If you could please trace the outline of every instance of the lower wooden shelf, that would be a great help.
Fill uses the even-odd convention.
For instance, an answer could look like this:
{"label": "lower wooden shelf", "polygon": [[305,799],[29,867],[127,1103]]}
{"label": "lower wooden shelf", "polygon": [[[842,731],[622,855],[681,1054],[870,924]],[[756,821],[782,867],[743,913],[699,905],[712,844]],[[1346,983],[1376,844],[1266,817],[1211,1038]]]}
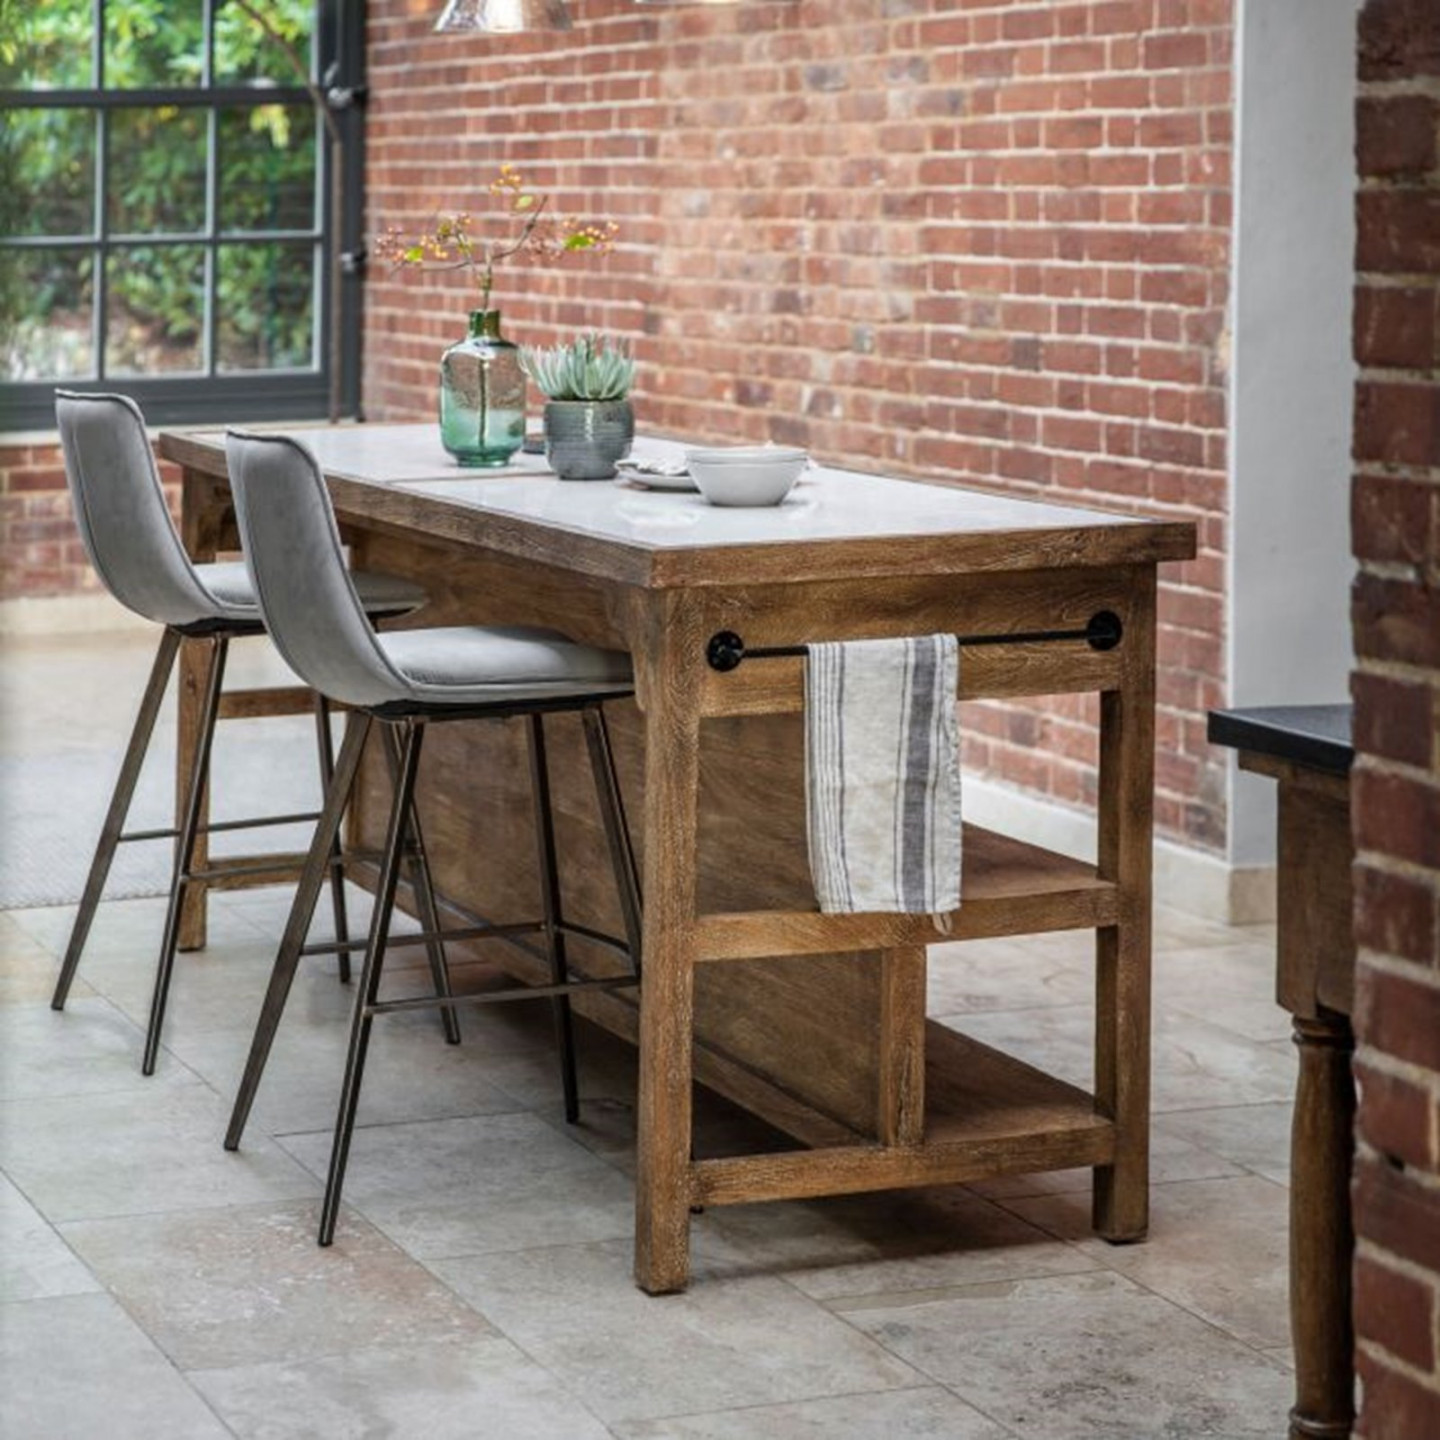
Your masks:
{"label": "lower wooden shelf", "polygon": [[[1112,1123],[1096,1113],[1092,1095],[1019,1059],[931,1020],[926,1027],[926,1143],[938,1145],[1009,1145],[1036,1136],[1067,1150],[1076,1136],[1085,1137],[1085,1144],[1094,1146],[1097,1137],[1104,1137],[1101,1153],[1081,1164],[1102,1163],[1111,1156]],[[1001,1165],[991,1173],[1003,1173],[1011,1167]]]}
{"label": "lower wooden shelf", "polygon": [[970,1181],[1001,1175],[1105,1164],[1115,1157],[1115,1133],[1113,1123],[1096,1112],[1091,1095],[1019,1060],[931,1021],[926,1032],[926,1113],[924,1139],[914,1146],[888,1146],[864,1141],[768,1154],[704,1160],[691,1166],[694,1203],[726,1204]]}

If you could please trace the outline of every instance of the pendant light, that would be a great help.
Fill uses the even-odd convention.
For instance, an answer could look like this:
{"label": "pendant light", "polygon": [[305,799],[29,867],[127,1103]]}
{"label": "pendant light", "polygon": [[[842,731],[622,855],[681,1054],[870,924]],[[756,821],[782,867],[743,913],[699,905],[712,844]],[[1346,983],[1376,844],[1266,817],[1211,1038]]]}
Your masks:
{"label": "pendant light", "polygon": [[435,28],[436,33],[514,33],[532,30],[570,30],[573,22],[563,0],[449,0]]}

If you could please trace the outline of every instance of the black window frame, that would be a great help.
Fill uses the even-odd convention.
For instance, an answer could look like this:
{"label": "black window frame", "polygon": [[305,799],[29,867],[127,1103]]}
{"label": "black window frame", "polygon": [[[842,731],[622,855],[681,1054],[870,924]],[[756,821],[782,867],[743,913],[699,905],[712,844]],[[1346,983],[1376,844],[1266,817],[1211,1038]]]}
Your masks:
{"label": "black window frame", "polygon": [[[246,231],[233,237],[218,228],[218,214],[209,213],[204,234],[146,237],[145,244],[201,246],[211,253],[206,272],[210,323],[214,327],[217,247],[229,237],[255,243],[273,239],[311,241],[319,246],[315,368],[146,377],[137,375],[0,382],[0,432],[54,428],[54,390],[121,391],[135,398],[151,422],[187,424],[235,420],[324,418],[331,408],[332,364],[339,364],[338,400],[341,415],[359,415],[364,155],[364,0],[315,0],[314,78],[342,136],[339,150],[317,114],[317,224],[309,231]],[[105,89],[100,68],[106,0],[92,0],[95,55],[92,74],[102,85],[67,89],[0,89],[0,110],[48,108],[111,112],[132,107],[172,105],[210,112],[212,131],[221,109],[285,103],[315,109],[312,94],[298,82]],[[97,369],[104,365],[104,271],[111,244],[102,150],[92,233],[84,236],[0,236],[5,248],[87,247],[94,257]],[[225,0],[205,0],[205,77],[211,76],[214,10]],[[343,214],[333,216],[333,166],[342,167]],[[330,343],[332,306],[340,306],[340,354],[332,357]],[[339,224],[338,295],[332,258],[332,230]],[[218,197],[212,132],[209,188]],[[205,346],[214,367],[213,334]],[[289,73],[282,58],[276,73]]]}

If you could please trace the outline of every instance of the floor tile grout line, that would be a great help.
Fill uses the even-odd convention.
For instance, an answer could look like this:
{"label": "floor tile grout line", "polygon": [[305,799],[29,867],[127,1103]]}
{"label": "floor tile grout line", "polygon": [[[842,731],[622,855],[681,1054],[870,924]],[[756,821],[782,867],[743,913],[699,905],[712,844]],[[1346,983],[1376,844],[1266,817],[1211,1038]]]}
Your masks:
{"label": "floor tile grout line", "polygon": [[864,1330],[854,1323],[842,1312],[836,1316],[859,1335],[876,1345],[926,1379],[928,1383],[925,1387],[906,1387],[911,1388],[924,1388],[937,1387],[954,1395],[958,1400],[998,1426],[1008,1434],[1016,1434],[1013,1428],[1001,1421],[988,1410],[953,1385],[949,1384],[925,1369],[919,1362],[901,1355],[881,1338]]}
{"label": "floor tile grout line", "polygon": [[[0,1166],[0,1174],[24,1201],[66,1251],[102,1291],[107,1290],[103,1282],[84,1258],[76,1252],[60,1229],[60,1223],[51,1218],[36,1202],[13,1175]],[[0,1297],[0,1303],[12,1303],[8,1297]],[[29,1298],[48,1298],[44,1297],[24,1297]]]}
{"label": "floor tile grout line", "polygon": [[[639,1423],[668,1422],[691,1419],[702,1419],[714,1416],[744,1415],[770,1409],[824,1402],[931,1391],[949,1392],[950,1387],[927,1376],[915,1366],[903,1361],[924,1378],[917,1382],[871,1389],[847,1390],[800,1396],[785,1400],[769,1400],[748,1404],[669,1412],[644,1417]],[[620,1424],[636,1424],[638,1416],[614,1422]],[[962,1402],[975,1409],[969,1402]]]}
{"label": "floor tile grout line", "polygon": [[417,1256],[412,1256],[434,1279],[482,1318],[521,1355],[553,1380],[562,1393],[571,1399],[603,1428],[610,1432],[610,1426],[566,1380],[563,1376],[535,1355],[519,1340],[472,1302],[459,1295],[448,1282]]}
{"label": "floor tile grout line", "polygon": [[110,1301],[147,1341],[169,1370],[207,1411],[227,1435],[238,1436],[238,1432],[232,1427],[190,1380],[188,1373],[180,1367],[158,1337],[151,1332],[118,1294],[101,1280],[89,1265],[77,1256],[86,1271],[97,1281],[97,1290],[60,1295],[36,1296],[11,1299],[0,1299],[0,1311],[13,1306],[52,1304],[57,1301],[100,1297]]}
{"label": "floor tile grout line", "polygon": [[971,1407],[1000,1429],[1005,1435],[1015,1437],[1019,1440],[1039,1440],[1039,1438],[1016,1429],[964,1394],[954,1385],[936,1381],[935,1383],[962,1403]]}
{"label": "floor tile grout line", "polygon": [[1172,1297],[1157,1290],[1150,1284],[1130,1275],[1121,1275],[1139,1289],[1192,1317],[1220,1336],[1264,1358],[1268,1363],[1275,1365],[1272,1352],[1281,1347],[1260,1345],[1229,1329],[1213,1319],[1193,1309]]}
{"label": "floor tile grout line", "polygon": [[[597,1160],[632,1184],[635,1176],[617,1160],[604,1152],[592,1149],[573,1137],[569,1132],[573,1127],[562,1128],[554,1124],[544,1113],[526,1105],[518,1109],[432,1118],[381,1122],[370,1126],[356,1126],[357,1133],[364,1128],[375,1131],[466,1120],[480,1121],[524,1115],[532,1118],[552,1132],[567,1140],[584,1154]],[[301,1159],[285,1141],[304,1137],[332,1135],[331,1129],[266,1134],[280,1149],[318,1181],[321,1173]],[[362,1215],[366,1213],[360,1204],[347,1200]]]}
{"label": "floor tile grout line", "polygon": [[[1273,1358],[1274,1346],[1266,1347],[1258,1346],[1169,1296],[1164,1295],[1134,1277],[1106,1267],[1098,1267],[1094,1270],[1076,1273],[1087,1275],[1106,1273],[1114,1275],[1168,1307],[1195,1320],[1230,1343],[1239,1345],[1264,1360],[1271,1367],[1282,1371],[1286,1368]],[[919,1361],[905,1358],[883,1341],[856,1326],[852,1326],[860,1335],[865,1335],[904,1363],[930,1378],[934,1383],[952,1391],[960,1399],[1007,1429],[1011,1428],[985,1410],[954,1382],[947,1382],[927,1371]],[[1038,1277],[1023,1278],[1070,1278],[1066,1276]],[[838,1318],[846,1319],[843,1313]]]}
{"label": "floor tile grout line", "polygon": [[[485,1119],[535,1113],[531,1108],[517,1102],[514,1108],[475,1110],[396,1119],[371,1121],[357,1120],[355,1130],[357,1134],[363,1131],[382,1131],[402,1126],[449,1122],[466,1119]],[[333,1134],[332,1128],[317,1129],[311,1128],[293,1130],[287,1129],[269,1130],[262,1127],[263,1133],[277,1142]]]}
{"label": "floor tile grout line", "polygon": [[[161,1092],[174,1088],[212,1088],[204,1077],[178,1057],[162,1041],[161,1052],[190,1076],[189,1080],[156,1082],[155,1076],[144,1076],[140,1070],[140,1053],[143,1048],[145,1029],[111,998],[98,991],[90,995],[73,996],[67,1002],[67,1011],[58,1012],[62,1018],[55,1023],[61,1023],[70,1006],[78,1002],[98,1001],[114,1012],[117,1018],[134,1032],[137,1044],[133,1074],[140,1076],[141,1084],[130,1083],[104,1088],[19,1097],[0,1096],[0,1113],[8,1108],[68,1099],[145,1093],[151,1087]],[[51,1008],[44,999],[0,1006],[0,1010],[31,1007],[38,1011]]]}
{"label": "floor tile grout line", "polygon": [[[1272,1176],[1238,1161],[1229,1160],[1216,1154],[1217,1161],[1234,1168],[1225,1174],[1178,1176],[1163,1178],[1151,1178],[1149,1185],[1152,1195],[1155,1190],[1187,1185],[1238,1179],[1248,1177],[1263,1179],[1288,1191],[1291,1187],[1288,1183],[1277,1180]],[[1036,1200],[1085,1194],[1089,1186],[1078,1185],[1068,1189],[1043,1189],[999,1196],[978,1191],[971,1192],[998,1205],[1002,1205],[1018,1218],[1024,1219],[1007,1202]],[[1066,1237],[1054,1236],[1059,1240]]]}
{"label": "floor tile grout line", "polygon": [[[523,1359],[546,1375],[563,1395],[611,1435],[615,1433],[607,1422],[557,1372],[533,1355],[515,1338],[471,1302],[454,1292],[442,1278],[430,1272],[433,1280],[450,1294],[462,1308],[479,1317],[489,1328],[490,1333],[471,1337],[476,1342],[502,1342],[510,1347]],[[283,1358],[271,1361],[243,1362],[231,1365],[206,1365],[178,1371],[183,1376],[221,1374],[267,1366],[301,1366],[329,1360],[342,1360],[367,1353],[379,1355],[403,1350],[432,1351],[436,1341],[408,1340],[385,1345],[356,1346],[348,1349],[295,1359]],[[239,1434],[227,1425],[232,1434]]]}
{"label": "floor tile grout line", "polygon": [[[180,1214],[193,1210],[219,1211],[240,1208],[253,1203],[267,1203],[263,1200],[258,1202],[225,1200],[209,1203],[202,1200],[188,1199],[183,1206],[158,1209],[132,1210],[96,1214],[78,1215],[51,1221],[57,1227],[85,1224],[149,1219]],[[318,1191],[311,1195],[292,1196],[287,1199],[304,1203],[317,1202],[320,1197]],[[276,1197],[271,1203],[282,1203],[286,1197]],[[307,1172],[307,1178],[315,1178]]]}
{"label": "floor tile grout line", "polygon": [[[862,1292],[850,1295],[835,1296],[816,1303],[842,1317],[872,1310],[889,1308],[904,1309],[944,1303],[961,1297],[961,1293],[998,1284],[1025,1283],[1037,1280],[1066,1279],[1078,1276],[1114,1272],[1108,1267],[1081,1254],[1081,1258],[1091,1260],[1087,1266],[1073,1270],[1041,1270],[989,1280],[960,1281],[946,1286],[924,1287],[908,1290]],[[854,1301],[875,1302],[858,1304]]]}
{"label": "floor tile grout line", "polygon": [[[114,1301],[163,1356],[175,1371],[186,1378],[193,1373],[242,1369],[253,1363],[300,1363],[343,1358],[359,1349],[381,1350],[389,1347],[381,1346],[355,1347],[306,1355],[303,1362],[292,1362],[287,1359],[271,1362],[242,1362],[232,1365],[202,1365],[183,1367],[158,1336],[150,1331],[140,1316],[132,1311],[121,1296],[104,1282],[85,1261],[81,1259],[104,1293]],[[512,1344],[517,1344],[499,1325],[470,1301],[456,1292],[451,1285],[392,1237],[367,1220],[379,1237],[399,1255],[425,1273],[429,1280],[443,1290],[459,1308],[477,1316],[494,1334]],[[311,1197],[297,1200],[259,1200],[221,1207],[191,1207],[210,1209],[276,1211],[314,1205]],[[189,1213],[187,1211],[151,1212],[155,1216]],[[142,1217],[104,1217],[120,1222]],[[427,1341],[403,1342],[420,1347]],[[71,1224],[92,1223],[87,1221],[78,1221]],[[227,1423],[226,1429],[235,1433]]]}
{"label": "floor tile grout line", "polygon": [[[1128,1272],[1100,1260],[1097,1264],[1097,1270],[1116,1275],[1161,1300],[1167,1304],[1188,1314],[1229,1339],[1261,1354],[1278,1347],[1260,1346],[1173,1297],[1157,1289],[1153,1285]],[[1004,1205],[1003,1201],[996,1201],[1018,1218],[1036,1226],[1057,1241],[1079,1248],[1078,1244],[1048,1228],[1042,1222],[1020,1214]],[[1263,1176],[1254,1176],[1278,1189],[1284,1190],[1289,1189]],[[1207,1183],[1203,1180],[1185,1182],[1179,1181],[1168,1183],[1179,1184]],[[1232,1179],[1242,1177],[1210,1177],[1217,1180]],[[1091,1235],[1090,1239],[1103,1238]]]}
{"label": "floor tile grout line", "polygon": [[1158,1116],[1163,1121],[1165,1116],[1205,1114],[1218,1112],[1225,1113],[1272,1108],[1279,1106],[1289,1109],[1291,1103],[1287,1100],[1271,1100],[1267,1101],[1252,1101],[1229,1105],[1205,1105],[1171,1109],[1154,1113],[1152,1119]]}

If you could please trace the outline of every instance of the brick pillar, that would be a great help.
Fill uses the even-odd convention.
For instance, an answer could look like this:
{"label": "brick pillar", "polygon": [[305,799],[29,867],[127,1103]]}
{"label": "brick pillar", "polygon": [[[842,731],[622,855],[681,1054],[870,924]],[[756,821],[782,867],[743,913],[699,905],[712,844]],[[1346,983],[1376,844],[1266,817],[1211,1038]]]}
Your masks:
{"label": "brick pillar", "polygon": [[1356,1021],[1361,1092],[1355,1189],[1357,1346],[1363,1396],[1358,1433],[1370,1440],[1432,1440],[1440,1435],[1440,1010],[1440,734],[1440,241],[1440,4],[1435,0],[1366,0],[1359,21],[1358,171],[1355,348],[1357,363],[1352,537],[1359,568],[1354,590],[1356,767],[1352,789],[1357,846],[1356,931],[1360,949]]}

